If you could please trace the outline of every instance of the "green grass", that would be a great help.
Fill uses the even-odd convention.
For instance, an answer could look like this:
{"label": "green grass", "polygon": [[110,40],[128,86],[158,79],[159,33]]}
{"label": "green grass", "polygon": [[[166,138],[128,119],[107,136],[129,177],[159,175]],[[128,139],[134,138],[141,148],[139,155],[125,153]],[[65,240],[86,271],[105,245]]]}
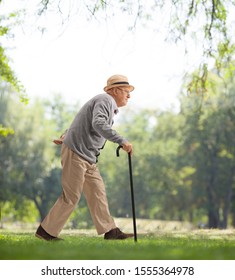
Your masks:
{"label": "green grass", "polygon": [[138,235],[138,242],[134,243],[133,239],[113,241],[109,241],[105,240],[101,237],[95,236],[86,236],[76,233],[65,233],[61,236],[65,240],[60,242],[48,242],[35,238],[33,232],[18,232],[0,231],[0,259],[5,260],[85,260],[176,260],[235,260],[235,236],[234,231],[209,231],[199,230],[201,231],[182,232],[158,232],[153,235],[146,236],[142,235]]}

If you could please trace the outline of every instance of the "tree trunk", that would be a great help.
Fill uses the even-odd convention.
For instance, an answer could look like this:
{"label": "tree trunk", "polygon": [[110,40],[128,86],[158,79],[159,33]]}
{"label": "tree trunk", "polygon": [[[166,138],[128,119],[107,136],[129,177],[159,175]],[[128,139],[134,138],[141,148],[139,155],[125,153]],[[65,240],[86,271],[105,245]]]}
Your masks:
{"label": "tree trunk", "polygon": [[213,208],[209,209],[208,214],[208,227],[212,229],[213,228],[218,228],[220,227],[219,212],[217,209],[211,209]]}
{"label": "tree trunk", "polygon": [[225,229],[227,228],[229,212],[230,212],[230,208],[233,194],[232,190],[235,176],[235,162],[233,162],[233,165],[232,165],[230,178],[228,186],[227,193],[224,204],[223,215],[222,228]]}
{"label": "tree trunk", "polygon": [[214,149],[211,153],[209,160],[210,160],[210,176],[209,181],[207,186],[208,200],[208,227],[211,228],[219,228],[220,226],[219,208],[219,204],[217,200],[217,197],[215,189],[216,184],[215,181],[217,170],[216,157],[217,159],[217,151],[215,147]]}

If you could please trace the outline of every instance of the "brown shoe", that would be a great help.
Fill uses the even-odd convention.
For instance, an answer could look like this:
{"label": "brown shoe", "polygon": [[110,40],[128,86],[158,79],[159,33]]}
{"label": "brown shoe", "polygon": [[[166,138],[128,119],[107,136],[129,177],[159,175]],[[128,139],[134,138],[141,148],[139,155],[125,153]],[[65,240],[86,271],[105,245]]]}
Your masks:
{"label": "brown shoe", "polygon": [[52,236],[45,231],[42,227],[41,225],[40,225],[37,230],[35,234],[35,236],[41,239],[48,241],[59,241],[63,240],[63,239],[56,237]]}
{"label": "brown shoe", "polygon": [[105,233],[104,238],[104,239],[109,240],[125,239],[129,238],[134,236],[134,234],[127,234],[122,232],[119,228],[116,228],[109,231],[110,232]]}

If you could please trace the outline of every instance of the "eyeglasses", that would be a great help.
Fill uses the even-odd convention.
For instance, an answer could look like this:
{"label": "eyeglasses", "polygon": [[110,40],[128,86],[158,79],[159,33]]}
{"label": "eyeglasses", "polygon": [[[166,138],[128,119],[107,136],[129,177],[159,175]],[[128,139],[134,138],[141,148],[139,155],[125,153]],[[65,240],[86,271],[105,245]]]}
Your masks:
{"label": "eyeglasses", "polygon": [[122,87],[118,87],[118,89],[127,94],[130,94],[130,91],[129,90]]}

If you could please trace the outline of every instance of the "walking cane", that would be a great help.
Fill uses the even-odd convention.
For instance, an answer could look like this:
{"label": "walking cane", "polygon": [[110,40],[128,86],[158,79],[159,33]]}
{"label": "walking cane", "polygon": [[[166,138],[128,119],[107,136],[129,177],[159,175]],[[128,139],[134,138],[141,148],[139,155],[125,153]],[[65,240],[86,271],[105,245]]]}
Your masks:
{"label": "walking cane", "polygon": [[[134,232],[134,239],[136,243],[137,241],[137,234],[136,223],[135,208],[134,193],[133,184],[132,167],[131,159],[131,155],[129,152],[128,155],[129,168],[130,182],[131,193],[132,209],[133,224]],[[122,149],[122,146],[118,146],[117,150],[116,148],[116,154],[118,158],[119,156],[119,151],[121,147]]]}

